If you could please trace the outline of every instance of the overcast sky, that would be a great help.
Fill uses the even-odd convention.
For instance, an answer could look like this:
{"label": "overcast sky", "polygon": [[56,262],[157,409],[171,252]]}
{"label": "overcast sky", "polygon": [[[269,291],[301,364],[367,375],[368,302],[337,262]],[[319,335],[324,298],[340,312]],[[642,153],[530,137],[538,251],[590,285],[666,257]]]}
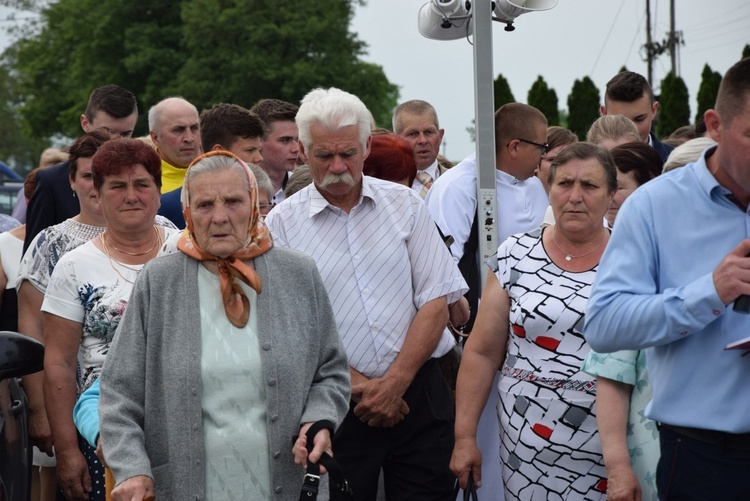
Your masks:
{"label": "overcast sky", "polygon": [[[575,80],[589,75],[603,95],[605,84],[622,66],[646,75],[647,67],[641,56],[641,47],[646,41],[645,0],[561,0],[553,10],[524,14],[516,19],[514,33],[505,32],[501,24],[493,23],[493,71],[505,76],[517,101],[526,102],[528,90],[540,74],[556,92],[560,108],[567,109],[567,98]],[[441,124],[445,129],[445,152],[450,159],[459,160],[475,148],[466,131],[474,115],[473,50],[466,40],[438,41],[422,38],[417,29],[417,11],[428,0],[368,0],[366,6],[357,8],[351,29],[370,47],[365,59],[382,65],[389,80],[400,86],[400,100],[423,99],[436,106]],[[722,74],[741,57],[743,45],[750,43],[750,3],[746,0],[676,0],[676,30],[682,30],[685,45],[680,47],[678,71],[687,84],[691,98],[691,119],[695,113],[695,102],[704,63]],[[653,40],[662,41],[669,30],[669,0],[651,0]],[[656,88],[672,66],[669,56],[666,52],[654,63],[654,80]]]}
{"label": "overcast sky", "polygon": [[[556,92],[562,109],[567,109],[567,97],[575,80],[588,75],[603,93],[606,82],[624,65],[631,70],[646,74],[647,67],[641,56],[646,37],[645,20],[645,0],[561,0],[553,10],[525,14],[516,19],[516,31],[507,34],[499,23],[493,23],[493,74],[501,73],[508,79],[516,101],[525,102],[529,88],[540,74]],[[444,151],[450,159],[459,160],[472,151],[474,147],[466,130],[474,115],[473,58],[472,46],[465,40],[437,41],[424,38],[417,31],[417,11],[427,0],[368,0],[364,7],[357,7],[351,28],[368,46],[367,60],[381,65],[389,79],[400,87],[400,100],[420,98],[431,102],[437,109],[441,124],[446,129]],[[682,31],[685,44],[679,48],[679,73],[686,82],[691,96],[691,118],[695,111],[695,100],[704,63],[723,74],[740,57],[743,46],[750,42],[750,2],[743,0],[676,0],[676,29]],[[669,28],[669,0],[651,0],[653,40],[662,41]],[[670,68],[670,57],[664,53],[654,64],[654,78],[657,87]],[[0,6],[0,50],[9,42],[4,30],[14,24],[6,20],[9,10]]]}

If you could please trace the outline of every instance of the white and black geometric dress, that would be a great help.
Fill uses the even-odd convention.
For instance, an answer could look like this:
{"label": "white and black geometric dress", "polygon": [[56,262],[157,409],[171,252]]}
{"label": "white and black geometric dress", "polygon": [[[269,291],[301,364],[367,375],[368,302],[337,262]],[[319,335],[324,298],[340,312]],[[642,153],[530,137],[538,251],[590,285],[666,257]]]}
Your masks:
{"label": "white and black geometric dress", "polygon": [[511,298],[509,335],[507,353],[498,387],[500,401],[497,408],[500,427],[501,456],[506,499],[539,500],[602,500],[606,498],[606,478],[595,414],[595,379],[580,370],[583,361],[590,350],[582,335],[585,308],[597,269],[575,273],[562,270],[551,261],[542,245],[541,229],[527,234],[512,236],[499,247],[496,276]]}

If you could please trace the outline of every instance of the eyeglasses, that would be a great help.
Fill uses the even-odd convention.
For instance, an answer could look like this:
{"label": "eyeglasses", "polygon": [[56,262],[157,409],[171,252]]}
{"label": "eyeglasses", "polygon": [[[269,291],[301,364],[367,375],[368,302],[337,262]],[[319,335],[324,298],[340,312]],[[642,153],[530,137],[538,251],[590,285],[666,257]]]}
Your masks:
{"label": "eyeglasses", "polygon": [[[545,153],[549,151],[549,144],[546,143],[542,144],[538,143],[528,140],[520,138],[516,138],[520,141],[524,143],[530,144],[539,148],[540,150],[540,155],[544,155]],[[508,143],[507,147],[511,143]]]}

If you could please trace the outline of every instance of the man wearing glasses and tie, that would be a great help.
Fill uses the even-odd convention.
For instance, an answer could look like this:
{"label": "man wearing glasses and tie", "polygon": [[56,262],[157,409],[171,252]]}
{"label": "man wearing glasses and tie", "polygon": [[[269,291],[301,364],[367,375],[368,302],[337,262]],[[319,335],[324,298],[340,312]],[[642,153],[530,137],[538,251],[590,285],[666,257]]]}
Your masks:
{"label": "man wearing glasses and tie", "polygon": [[437,159],[445,130],[440,128],[436,111],[432,105],[427,102],[419,100],[410,100],[399,105],[394,112],[392,122],[394,132],[406,140],[414,151],[417,165],[417,175],[412,185],[412,189],[418,193],[424,199],[432,185],[447,169],[438,163]]}

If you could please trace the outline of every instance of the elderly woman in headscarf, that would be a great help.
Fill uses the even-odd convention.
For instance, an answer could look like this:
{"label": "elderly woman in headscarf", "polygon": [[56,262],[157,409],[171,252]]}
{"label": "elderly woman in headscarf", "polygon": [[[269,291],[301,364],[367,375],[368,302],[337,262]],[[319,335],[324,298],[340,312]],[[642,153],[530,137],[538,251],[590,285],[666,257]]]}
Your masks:
{"label": "elderly woman in headscarf", "polygon": [[255,179],[248,167],[232,153],[218,150],[196,158],[186,175],[181,198],[187,227],[179,236],[177,252],[150,262],[138,278],[126,312],[102,372],[100,404],[100,435],[104,456],[115,477],[114,499],[140,500],[154,495],[159,499],[298,499],[305,471],[294,463],[305,464],[308,458],[305,446],[292,448],[292,437],[303,436],[312,422],[325,421],[327,426],[315,435],[309,460],[314,463],[330,446],[331,435],[347,413],[350,391],[348,364],[325,289],[313,260],[299,252],[274,247],[269,231],[260,217]]}

